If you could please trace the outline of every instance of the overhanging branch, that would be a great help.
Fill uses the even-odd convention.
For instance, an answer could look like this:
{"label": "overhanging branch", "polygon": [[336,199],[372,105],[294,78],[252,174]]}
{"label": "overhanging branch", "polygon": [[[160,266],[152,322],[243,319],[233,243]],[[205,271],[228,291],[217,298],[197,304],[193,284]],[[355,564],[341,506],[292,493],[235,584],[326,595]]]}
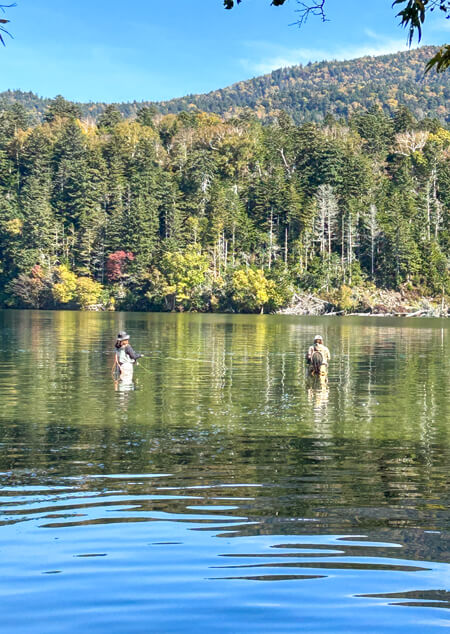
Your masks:
{"label": "overhanging branch", "polygon": [[[5,42],[2,33],[6,34],[12,37],[12,36],[7,29],[3,26],[8,23],[9,23],[9,20],[4,18],[0,18],[0,41],[5,47]],[[18,4],[15,3],[8,5],[0,5],[0,10],[4,13],[5,13],[5,9],[10,8],[17,6],[17,5]]]}

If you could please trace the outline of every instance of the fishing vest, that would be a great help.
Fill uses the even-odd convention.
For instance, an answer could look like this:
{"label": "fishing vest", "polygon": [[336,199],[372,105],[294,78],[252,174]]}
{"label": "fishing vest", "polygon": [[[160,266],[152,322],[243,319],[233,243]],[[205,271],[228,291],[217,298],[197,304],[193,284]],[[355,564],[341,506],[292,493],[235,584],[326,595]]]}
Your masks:
{"label": "fishing vest", "polygon": [[126,346],[122,346],[117,352],[117,360],[120,365],[127,363],[132,363],[135,361],[127,354],[126,350]]}
{"label": "fishing vest", "polygon": [[322,344],[315,344],[313,349],[317,351],[322,355],[323,359],[323,363],[327,365],[330,357],[329,349],[325,346]]}

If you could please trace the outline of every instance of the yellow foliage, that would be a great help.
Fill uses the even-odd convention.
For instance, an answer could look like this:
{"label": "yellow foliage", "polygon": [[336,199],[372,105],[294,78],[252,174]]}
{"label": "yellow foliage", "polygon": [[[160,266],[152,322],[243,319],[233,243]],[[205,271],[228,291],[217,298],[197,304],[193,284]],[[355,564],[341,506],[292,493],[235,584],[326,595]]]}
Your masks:
{"label": "yellow foliage", "polygon": [[98,303],[102,293],[103,289],[101,284],[87,277],[81,277],[76,280],[76,289],[77,301],[83,310],[87,308],[87,307]]}
{"label": "yellow foliage", "polygon": [[6,222],[4,226],[6,232],[13,236],[19,235],[22,233],[23,225],[23,221],[17,217]]}
{"label": "yellow foliage", "polygon": [[134,121],[121,121],[115,128],[115,132],[120,138],[122,142],[124,152],[133,152],[140,141],[146,139],[157,141],[157,133],[149,126],[142,126],[138,123]]}
{"label": "yellow foliage", "polygon": [[178,252],[169,252],[163,255],[162,266],[165,275],[165,279],[162,285],[162,290],[165,296],[174,296],[175,302],[189,302],[193,297],[199,291],[206,280],[206,274],[209,267],[209,262],[207,257],[194,247],[186,250],[184,253]]}
{"label": "yellow foliage", "polygon": [[441,128],[435,133],[430,133],[428,140],[442,146],[442,148],[446,148],[450,146],[450,131],[443,128]]}
{"label": "yellow foliage", "polygon": [[328,300],[340,311],[348,312],[356,309],[357,305],[357,301],[354,296],[352,289],[346,285],[342,285],[340,288],[333,291],[329,294]]}
{"label": "yellow foliage", "polygon": [[214,126],[218,125],[222,123],[222,119],[216,114],[208,113],[204,112],[200,112],[197,116],[198,121],[201,126]]}
{"label": "yellow foliage", "polygon": [[56,302],[64,304],[68,303],[74,299],[76,293],[77,283],[76,275],[72,272],[69,269],[66,265],[61,265],[56,268],[56,273],[60,281],[54,284],[52,288],[52,293]]}
{"label": "yellow foliage", "polygon": [[258,310],[262,311],[264,306],[270,302],[276,305],[281,304],[282,301],[273,281],[266,278],[263,269],[249,269],[247,270],[241,269],[236,271],[233,275],[232,283],[233,287],[233,300],[243,308],[251,311]]}

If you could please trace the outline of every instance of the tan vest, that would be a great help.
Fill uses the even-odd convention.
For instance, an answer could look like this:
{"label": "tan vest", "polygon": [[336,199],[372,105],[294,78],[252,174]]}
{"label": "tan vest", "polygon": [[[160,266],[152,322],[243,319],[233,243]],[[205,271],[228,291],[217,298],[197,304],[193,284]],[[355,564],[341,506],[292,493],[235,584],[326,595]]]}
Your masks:
{"label": "tan vest", "polygon": [[309,348],[309,357],[311,358],[312,354],[316,351],[320,352],[323,358],[323,363],[327,365],[330,359],[330,352],[328,348],[322,344],[315,344]]}

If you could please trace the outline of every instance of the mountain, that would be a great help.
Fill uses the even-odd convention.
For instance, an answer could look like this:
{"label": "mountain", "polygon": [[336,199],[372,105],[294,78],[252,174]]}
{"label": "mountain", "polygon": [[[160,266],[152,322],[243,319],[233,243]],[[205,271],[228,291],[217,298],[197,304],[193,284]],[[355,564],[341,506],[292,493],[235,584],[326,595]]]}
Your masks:
{"label": "mountain", "polygon": [[[287,111],[297,123],[323,120],[327,113],[346,118],[357,110],[365,110],[378,103],[390,115],[400,106],[406,106],[418,118],[435,117],[444,122],[449,122],[450,85],[448,73],[437,74],[433,71],[424,74],[425,64],[436,51],[437,47],[422,47],[413,50],[375,57],[370,56],[348,61],[326,61],[288,67],[205,94],[192,95],[161,102],[132,102],[116,104],[121,113],[127,118],[135,116],[142,106],[155,106],[162,114],[175,113],[185,110],[199,110],[231,116],[250,108],[261,119],[270,118],[273,113],[281,109]],[[39,120],[51,100],[41,98],[32,93],[15,90],[0,93],[0,103],[20,102]],[[92,103],[79,104],[85,117],[97,118],[104,110],[107,103]]]}

